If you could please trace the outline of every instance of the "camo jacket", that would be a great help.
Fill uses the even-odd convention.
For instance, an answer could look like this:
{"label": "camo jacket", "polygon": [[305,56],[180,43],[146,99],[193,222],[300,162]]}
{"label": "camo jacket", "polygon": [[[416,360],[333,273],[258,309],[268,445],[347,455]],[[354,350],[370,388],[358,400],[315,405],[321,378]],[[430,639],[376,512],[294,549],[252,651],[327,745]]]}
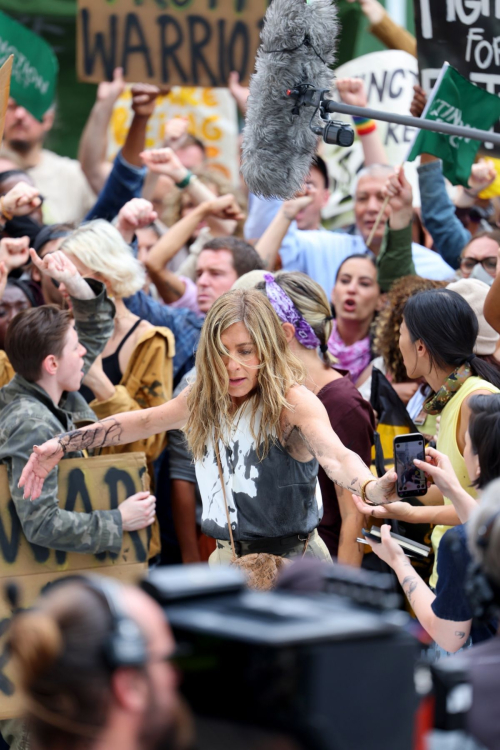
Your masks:
{"label": "camo jacket", "polygon": [[[67,511],[59,507],[58,492],[58,467],[54,469],[45,480],[41,496],[35,501],[23,498],[23,491],[18,488],[19,478],[35,444],[40,444],[60,433],[95,421],[95,416],[79,393],[65,394],[57,405],[40,386],[16,374],[9,384],[0,389],[0,462],[6,465],[11,495],[25,535],[30,543],[59,550],[86,553],[98,553],[104,551],[120,552],[122,540],[122,524],[120,510],[98,511],[87,513]],[[87,350],[83,368],[85,373],[103,349],[113,330],[114,305],[107,297],[103,283],[93,280],[87,280],[97,297],[90,300],[72,299],[75,326],[80,342]],[[67,458],[81,457],[81,452],[68,453]]]}

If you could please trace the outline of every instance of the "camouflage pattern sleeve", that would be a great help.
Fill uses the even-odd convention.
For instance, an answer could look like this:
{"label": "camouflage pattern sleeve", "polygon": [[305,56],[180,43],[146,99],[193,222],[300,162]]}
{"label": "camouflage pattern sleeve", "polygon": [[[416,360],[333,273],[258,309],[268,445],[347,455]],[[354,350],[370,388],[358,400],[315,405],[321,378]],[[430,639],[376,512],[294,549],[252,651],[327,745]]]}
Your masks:
{"label": "camouflage pattern sleeve", "polygon": [[8,474],[11,497],[14,503],[25,535],[29,542],[53,549],[71,552],[96,553],[107,551],[119,553],[122,543],[122,518],[119,510],[84,512],[67,511],[59,507],[57,478],[58,474],[57,466],[45,480],[42,495],[35,502],[23,498],[23,492],[18,486],[20,475],[30,455],[34,444],[41,444],[52,436],[53,431],[49,425],[38,420],[27,420],[23,419],[9,437],[9,456],[4,459]]}
{"label": "camouflage pattern sleeve", "polygon": [[104,284],[94,279],[85,279],[96,296],[90,300],[81,300],[71,297],[75,322],[75,327],[78,334],[79,342],[86,348],[87,352],[84,358],[83,372],[87,373],[94,361],[103,350],[114,329],[114,322],[115,308],[114,304],[107,296]]}

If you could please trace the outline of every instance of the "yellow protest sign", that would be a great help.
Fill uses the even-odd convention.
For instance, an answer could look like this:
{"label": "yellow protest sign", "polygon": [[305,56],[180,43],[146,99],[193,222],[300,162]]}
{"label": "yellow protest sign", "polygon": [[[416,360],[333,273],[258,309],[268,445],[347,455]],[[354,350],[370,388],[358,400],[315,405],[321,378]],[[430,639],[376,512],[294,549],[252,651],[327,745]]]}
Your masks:
{"label": "yellow protest sign", "polygon": [[[206,146],[207,162],[208,168],[220,171],[233,185],[238,183],[238,125],[236,105],[228,89],[214,88],[174,87],[168,95],[158,97],[154,113],[148,121],[146,140],[146,148],[158,148],[162,146],[166,122],[175,117],[187,117],[189,121],[189,133],[198,138]],[[130,90],[126,90],[115,104],[108,132],[108,157],[113,158],[124,143],[133,116]]]}
{"label": "yellow protest sign", "polygon": [[[124,534],[121,551],[117,554],[104,552],[96,555],[56,551],[29,543],[24,535],[10,494],[6,469],[0,465],[0,589],[2,593],[8,581],[19,585],[22,607],[30,607],[46,584],[66,576],[89,573],[109,575],[127,582],[137,582],[147,570],[148,548],[151,534],[150,529]],[[114,509],[129,496],[147,488],[150,481],[143,452],[82,459],[66,459],[59,465],[58,494],[61,508],[79,512]],[[0,595],[0,719],[12,718],[21,712],[21,704],[15,688],[15,681],[5,644],[8,627],[12,612],[4,597]]]}
{"label": "yellow protest sign", "polygon": [[140,0],[113,0],[78,0],[77,33],[77,69],[80,80],[96,83],[111,78],[115,67],[122,67],[127,81],[146,82],[161,85],[201,86],[216,87],[225,86],[230,72],[234,70],[240,74],[240,78],[245,84],[253,71],[255,57],[260,41],[260,29],[268,4],[267,0]]}

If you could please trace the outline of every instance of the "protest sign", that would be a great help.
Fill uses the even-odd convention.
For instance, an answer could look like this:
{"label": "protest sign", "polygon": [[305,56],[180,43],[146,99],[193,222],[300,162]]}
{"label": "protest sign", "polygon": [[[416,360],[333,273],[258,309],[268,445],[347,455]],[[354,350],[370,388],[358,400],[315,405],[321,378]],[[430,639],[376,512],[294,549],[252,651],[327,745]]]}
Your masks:
{"label": "protest sign", "polygon": [[54,102],[58,71],[58,64],[57,59],[48,43],[21,24],[15,21],[0,11],[0,65],[4,63],[10,55],[14,55],[10,87],[10,96],[14,98],[18,104],[24,107],[36,118],[41,121],[44,115]]}
{"label": "protest sign", "polygon": [[[0,465],[0,589],[4,590],[6,583],[12,581],[20,587],[20,607],[30,607],[40,592],[48,583],[68,575],[91,573],[109,575],[127,582],[137,582],[146,571],[150,533],[149,529],[124,534],[120,553],[81,554],[53,550],[29,543],[24,535],[10,494],[6,468]],[[143,452],[82,459],[66,459],[59,464],[58,495],[61,508],[72,511],[86,512],[114,509],[129,496],[147,488],[149,479]],[[0,720],[18,715],[21,707],[15,688],[11,666],[5,644],[8,625],[12,612],[5,599],[0,597]]]}
{"label": "protest sign", "polygon": [[[365,83],[368,99],[368,106],[386,112],[396,112],[400,114],[408,114],[413,95],[413,87],[418,81],[418,69],[417,60],[406,52],[395,50],[389,50],[367,54],[353,60],[335,69],[335,78],[361,78]],[[326,211],[327,216],[337,215],[342,210],[350,208],[353,204],[344,200],[350,195],[353,181],[363,162],[363,153],[360,139],[356,137],[354,144],[349,148],[327,145],[322,146],[322,153],[328,164],[333,193]],[[415,134],[414,128],[377,121],[377,128],[391,165],[398,166],[402,163]],[[416,203],[419,204],[418,181],[413,165],[406,175],[414,188]],[[351,117],[346,116],[332,115],[336,119],[343,119],[352,123]]]}
{"label": "protest sign", "polygon": [[[158,97],[154,113],[148,121],[146,140],[146,148],[161,148],[166,122],[176,116],[183,116],[189,118],[189,132],[201,140],[206,147],[208,167],[220,171],[233,185],[238,183],[238,125],[236,104],[228,89],[216,88],[203,88],[175,87],[168,95]],[[124,143],[132,117],[130,90],[126,90],[115,104],[108,132],[108,158],[113,158]]]}
{"label": "protest sign", "polygon": [[254,68],[255,55],[260,42],[260,27],[267,8],[267,0],[145,0],[121,0],[111,3],[106,0],[78,0],[77,33],[77,68],[80,81],[97,82],[112,78],[113,69],[118,66],[123,68],[126,81],[171,85],[221,87],[227,84],[229,73],[233,70],[238,72],[242,81],[246,83]]}
{"label": "protest sign", "polygon": [[[448,0],[440,2],[431,2],[431,0],[415,0],[415,28],[417,39],[418,57],[422,86],[429,93],[438,77],[443,64],[447,61],[462,75],[492,94],[500,95],[500,3],[496,0]],[[496,123],[494,130],[500,134],[500,123]],[[500,147],[495,147],[494,151],[500,155]],[[491,144],[487,144],[486,148],[493,152]]]}
{"label": "protest sign", "polygon": [[[461,126],[487,129],[500,119],[500,98],[480,88],[462,76],[451,66],[445,63],[422,115],[424,119]],[[408,155],[408,160],[412,161],[421,153],[428,153],[440,158],[443,163],[443,175],[454,185],[460,184],[467,187],[472,167],[481,142],[465,138],[420,130]]]}
{"label": "protest sign", "polygon": [[5,122],[5,118],[8,104],[10,89],[10,83],[13,60],[13,55],[11,55],[3,64],[0,69],[0,144],[1,146]]}

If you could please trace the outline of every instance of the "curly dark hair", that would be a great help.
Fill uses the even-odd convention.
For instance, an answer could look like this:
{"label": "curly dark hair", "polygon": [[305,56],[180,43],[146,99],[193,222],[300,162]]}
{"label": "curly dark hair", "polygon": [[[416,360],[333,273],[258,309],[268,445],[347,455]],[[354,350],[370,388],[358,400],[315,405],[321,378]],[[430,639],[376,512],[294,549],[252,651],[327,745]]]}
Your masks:
{"label": "curly dark hair", "polygon": [[422,278],[418,276],[410,275],[401,278],[393,284],[387,296],[387,304],[377,317],[373,343],[373,349],[375,353],[383,357],[385,368],[393,383],[400,383],[407,382],[408,378],[399,347],[399,332],[403,317],[403,311],[407,300],[419,292],[446,287],[447,282],[437,281]]}

